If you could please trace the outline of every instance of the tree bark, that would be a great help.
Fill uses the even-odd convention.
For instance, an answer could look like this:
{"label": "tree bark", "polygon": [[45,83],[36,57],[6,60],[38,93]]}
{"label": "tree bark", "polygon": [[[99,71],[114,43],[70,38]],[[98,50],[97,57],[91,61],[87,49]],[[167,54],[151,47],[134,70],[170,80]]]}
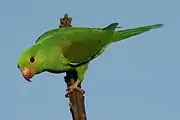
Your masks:
{"label": "tree bark", "polygon": [[[72,115],[72,119],[75,120],[87,120],[86,115],[84,100],[84,95],[80,92],[76,90],[73,91],[73,92],[69,94],[69,98],[70,104],[69,102],[70,107],[70,111]],[[77,78],[78,78],[77,73],[75,70],[71,70],[67,72],[66,71],[66,76],[64,78],[67,85],[67,88],[71,85],[76,82]],[[60,23],[59,28],[66,27],[72,27],[71,23],[72,19],[73,18],[68,17],[68,14],[65,14],[63,18],[60,18]],[[81,88],[81,85],[77,86]]]}

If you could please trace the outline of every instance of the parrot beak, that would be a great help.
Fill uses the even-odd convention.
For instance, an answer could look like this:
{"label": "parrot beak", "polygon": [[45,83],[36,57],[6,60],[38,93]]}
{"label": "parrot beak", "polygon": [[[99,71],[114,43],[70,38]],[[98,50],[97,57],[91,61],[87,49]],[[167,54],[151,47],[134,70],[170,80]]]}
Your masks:
{"label": "parrot beak", "polygon": [[23,76],[28,82],[32,82],[31,81],[30,79],[34,76],[36,72],[28,68],[25,67],[24,66],[21,70]]}

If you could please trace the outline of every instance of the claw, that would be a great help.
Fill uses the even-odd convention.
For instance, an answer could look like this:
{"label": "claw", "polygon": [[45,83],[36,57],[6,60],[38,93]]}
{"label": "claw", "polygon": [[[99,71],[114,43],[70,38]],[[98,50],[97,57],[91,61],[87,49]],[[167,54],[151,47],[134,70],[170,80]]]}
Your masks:
{"label": "claw", "polygon": [[78,87],[79,82],[80,83],[78,79],[74,84],[73,84],[67,89],[65,90],[68,91],[65,95],[65,97],[68,97],[71,92],[72,94],[72,91],[77,90],[77,91],[82,93],[83,94],[86,92],[82,89]]}
{"label": "claw", "polygon": [[69,97],[69,93],[70,95],[74,90],[78,90],[76,91],[83,93],[81,94],[85,94],[85,91],[82,89],[78,87],[70,87],[72,88],[68,88],[67,91],[68,91],[65,95],[65,97]]}

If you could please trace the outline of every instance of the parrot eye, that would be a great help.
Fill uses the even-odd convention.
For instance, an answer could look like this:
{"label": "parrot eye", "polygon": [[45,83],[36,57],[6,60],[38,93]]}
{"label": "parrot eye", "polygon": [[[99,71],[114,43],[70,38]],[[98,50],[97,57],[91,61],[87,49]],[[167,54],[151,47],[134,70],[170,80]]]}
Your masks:
{"label": "parrot eye", "polygon": [[31,56],[30,61],[32,64],[35,60],[35,58],[33,57],[32,58]]}

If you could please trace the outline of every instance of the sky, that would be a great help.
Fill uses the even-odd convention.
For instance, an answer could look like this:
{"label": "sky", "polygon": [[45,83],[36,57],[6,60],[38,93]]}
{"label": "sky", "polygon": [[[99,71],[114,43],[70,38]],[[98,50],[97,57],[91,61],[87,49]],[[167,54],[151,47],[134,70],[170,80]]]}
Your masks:
{"label": "sky", "polygon": [[59,26],[59,18],[66,13],[73,18],[72,25],[79,27],[104,27],[114,22],[119,22],[123,29],[133,28],[139,26],[160,23],[165,25],[163,28],[150,31],[134,37],[132,37],[109,46],[101,56],[91,62],[88,70],[85,75],[85,79],[83,83],[83,87],[86,91],[85,98],[86,111],[88,120],[176,120],[180,120],[180,59],[179,54],[180,48],[179,25],[180,17],[178,13],[180,10],[179,6],[180,2],[177,0],[117,0],[88,0],[69,1],[53,0],[49,1],[39,0],[0,0],[0,34],[1,38],[0,51],[1,56],[0,65],[0,119],[3,120],[71,120],[71,115],[69,111],[68,99],[64,97],[66,86],[64,79],[64,74],[52,74],[46,72],[34,77],[31,83],[27,83],[23,78],[20,72],[16,66],[18,56],[28,47],[32,45],[39,36],[44,32]]}

